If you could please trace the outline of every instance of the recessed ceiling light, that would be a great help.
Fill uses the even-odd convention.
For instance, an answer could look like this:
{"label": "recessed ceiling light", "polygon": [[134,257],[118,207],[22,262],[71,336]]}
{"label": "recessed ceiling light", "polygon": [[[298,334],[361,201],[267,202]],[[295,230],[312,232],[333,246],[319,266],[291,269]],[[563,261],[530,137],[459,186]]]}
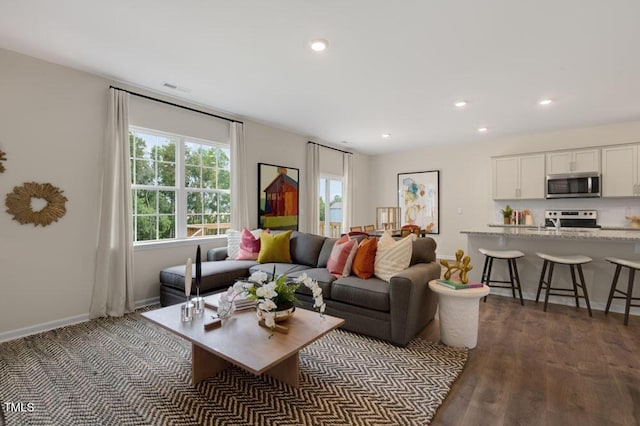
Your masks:
{"label": "recessed ceiling light", "polygon": [[454,105],[459,108],[461,108],[467,105],[467,102],[463,100],[461,101],[457,101]]}
{"label": "recessed ceiling light", "polygon": [[327,48],[328,44],[327,40],[321,39],[316,39],[318,40],[313,40],[310,45],[312,50],[319,52],[323,51]]}
{"label": "recessed ceiling light", "polygon": [[486,127],[481,127],[477,129],[479,131],[477,132],[483,133],[488,131],[488,128]]}
{"label": "recessed ceiling light", "polygon": [[548,105],[552,103],[554,101],[550,99],[544,99],[539,101],[539,105]]}
{"label": "recessed ceiling light", "polygon": [[387,139],[391,137],[391,134],[387,133],[385,133],[381,135],[382,138]]}

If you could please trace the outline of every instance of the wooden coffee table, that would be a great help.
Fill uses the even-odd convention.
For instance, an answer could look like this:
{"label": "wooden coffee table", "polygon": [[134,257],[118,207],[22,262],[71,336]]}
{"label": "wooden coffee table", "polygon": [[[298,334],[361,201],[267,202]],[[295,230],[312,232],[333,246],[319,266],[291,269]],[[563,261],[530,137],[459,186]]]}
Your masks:
{"label": "wooden coffee table", "polygon": [[192,342],[192,381],[194,385],[214,375],[233,364],[256,375],[267,374],[294,387],[299,387],[299,351],[332,330],[344,324],[345,320],[327,315],[321,316],[318,312],[297,308],[294,315],[284,323],[289,329],[287,334],[277,333],[258,325],[256,314],[254,309],[236,312],[224,322],[223,326],[206,332],[203,324],[209,321],[216,311],[206,308],[203,316],[196,318],[190,323],[182,323],[181,318],[181,304],[178,304],[143,313],[143,317]]}

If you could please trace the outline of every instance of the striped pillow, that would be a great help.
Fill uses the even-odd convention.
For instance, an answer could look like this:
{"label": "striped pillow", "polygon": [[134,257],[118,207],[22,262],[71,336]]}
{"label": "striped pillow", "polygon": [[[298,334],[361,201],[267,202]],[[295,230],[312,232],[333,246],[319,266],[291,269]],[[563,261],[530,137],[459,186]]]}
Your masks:
{"label": "striped pillow", "polygon": [[400,272],[409,267],[412,255],[413,242],[416,236],[412,234],[400,240],[395,240],[389,233],[385,231],[379,241],[374,264],[374,275],[380,279],[388,282],[392,276]]}
{"label": "striped pillow", "polygon": [[242,237],[242,233],[243,232],[231,229],[226,230],[227,240],[227,251],[228,259],[236,259],[239,253]]}
{"label": "striped pillow", "polygon": [[354,257],[357,251],[357,240],[351,240],[346,236],[344,236],[336,242],[333,247],[327,263],[327,268],[329,272],[337,278],[349,276],[351,272],[351,266]]}

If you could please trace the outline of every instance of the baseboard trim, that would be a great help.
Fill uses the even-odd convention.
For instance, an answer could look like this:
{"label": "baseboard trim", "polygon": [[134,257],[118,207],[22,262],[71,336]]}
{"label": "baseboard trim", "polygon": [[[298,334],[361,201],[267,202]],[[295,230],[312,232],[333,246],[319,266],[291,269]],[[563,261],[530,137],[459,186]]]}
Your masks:
{"label": "baseboard trim", "polygon": [[[88,313],[83,314],[52,321],[42,323],[27,327],[0,333],[0,343],[21,338],[40,333],[88,321],[90,318]],[[148,306],[159,304],[159,297],[154,297],[135,302],[135,309],[137,309]]]}

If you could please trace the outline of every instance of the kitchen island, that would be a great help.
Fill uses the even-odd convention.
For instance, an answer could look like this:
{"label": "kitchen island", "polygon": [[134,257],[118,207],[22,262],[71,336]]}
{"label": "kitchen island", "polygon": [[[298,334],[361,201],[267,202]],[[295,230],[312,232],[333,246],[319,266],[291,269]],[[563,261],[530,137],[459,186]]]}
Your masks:
{"label": "kitchen island", "polygon": [[[460,231],[468,236],[467,253],[471,258],[474,268],[470,273],[470,279],[480,281],[484,257],[478,252],[479,248],[494,250],[519,250],[526,254],[524,258],[518,260],[518,264],[524,299],[535,300],[543,260],[536,256],[536,252],[561,255],[581,254],[592,258],[593,262],[584,265],[583,268],[592,308],[598,310],[604,310],[607,300],[615,266],[604,260],[605,257],[616,257],[632,259],[640,259],[640,231],[628,229],[623,230],[590,228],[553,229],[524,226],[487,226]],[[559,266],[554,269],[554,286],[571,287],[570,268]],[[496,279],[507,279],[508,273],[506,262],[494,262],[492,277]],[[550,296],[550,303],[559,303],[576,306],[572,297]],[[614,312],[624,312],[624,300],[614,300],[610,309]],[[502,294],[511,296],[510,290],[492,289],[492,294]],[[640,315],[640,308],[631,308],[631,315]],[[627,280],[627,275],[623,272],[619,280]],[[585,308],[582,300],[581,307]]]}

